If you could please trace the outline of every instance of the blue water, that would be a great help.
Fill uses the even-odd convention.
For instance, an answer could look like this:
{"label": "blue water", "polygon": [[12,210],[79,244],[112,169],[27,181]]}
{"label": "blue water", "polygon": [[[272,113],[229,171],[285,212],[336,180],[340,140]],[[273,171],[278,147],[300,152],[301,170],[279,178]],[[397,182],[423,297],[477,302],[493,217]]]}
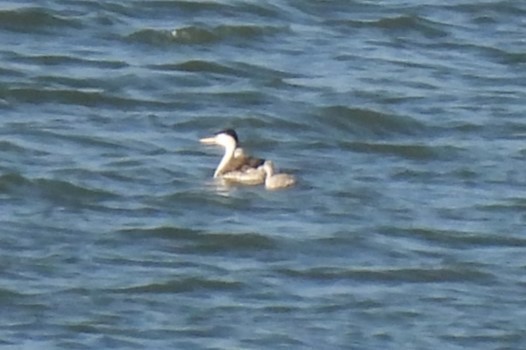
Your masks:
{"label": "blue water", "polygon": [[[46,1],[0,1],[0,312],[0,347],[7,349],[526,349],[526,263],[525,122],[526,80],[526,4],[520,1],[304,1]],[[228,126],[236,129],[245,148],[257,156],[273,160],[281,170],[299,177],[295,188],[274,192],[261,187],[223,186],[211,178],[222,151],[199,144],[198,140]]]}

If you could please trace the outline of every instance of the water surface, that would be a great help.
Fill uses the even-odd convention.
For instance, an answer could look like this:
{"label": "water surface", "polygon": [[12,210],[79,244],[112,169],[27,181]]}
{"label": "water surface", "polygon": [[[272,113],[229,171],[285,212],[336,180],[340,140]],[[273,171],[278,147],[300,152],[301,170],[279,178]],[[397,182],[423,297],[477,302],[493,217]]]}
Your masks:
{"label": "water surface", "polygon": [[[44,2],[0,0],[0,153],[0,345],[6,349],[53,348],[82,349],[234,349],[516,349],[525,348],[526,215],[525,176],[526,6],[520,1],[345,1],[107,1],[103,2],[52,0]],[[221,151],[200,145],[197,140],[227,126],[236,128],[245,147],[257,155],[274,160],[280,169],[300,177],[298,187],[271,193],[260,187],[222,187],[211,179]]]}

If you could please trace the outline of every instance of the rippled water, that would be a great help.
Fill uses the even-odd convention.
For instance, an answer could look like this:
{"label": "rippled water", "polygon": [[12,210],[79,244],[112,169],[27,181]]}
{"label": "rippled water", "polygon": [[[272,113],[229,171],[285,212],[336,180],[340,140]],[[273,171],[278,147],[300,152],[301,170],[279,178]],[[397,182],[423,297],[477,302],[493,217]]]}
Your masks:
{"label": "rippled water", "polygon": [[[525,349],[526,225],[526,120],[526,4],[521,1],[302,1],[49,1],[0,1],[0,153],[0,346],[7,349],[57,348],[80,349],[234,349]],[[298,187],[273,193],[258,187],[221,187],[211,179],[221,151],[201,146],[196,140],[224,127],[235,127],[247,148],[300,178]]]}

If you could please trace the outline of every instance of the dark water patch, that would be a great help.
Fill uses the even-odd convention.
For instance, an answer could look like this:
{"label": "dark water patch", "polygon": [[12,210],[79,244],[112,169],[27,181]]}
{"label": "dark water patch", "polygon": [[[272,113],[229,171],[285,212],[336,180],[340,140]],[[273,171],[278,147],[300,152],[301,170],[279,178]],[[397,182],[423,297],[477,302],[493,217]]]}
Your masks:
{"label": "dark water patch", "polygon": [[172,44],[208,44],[219,41],[219,38],[211,32],[203,28],[197,27],[186,27],[172,31],[165,31],[150,29],[144,29],[130,34],[127,38],[130,42],[135,43],[134,42],[156,46],[164,46]]}
{"label": "dark water patch", "polygon": [[112,95],[99,91],[85,91],[65,89],[39,88],[34,88],[28,87],[26,88],[12,88],[4,90],[6,98],[14,100],[24,103],[39,104],[57,104],[73,105],[89,107],[103,107],[129,110],[130,108],[157,109],[175,108],[181,106],[176,102],[163,102],[152,100],[145,100],[123,97]]}
{"label": "dark water patch", "polygon": [[[46,143],[49,145],[55,144],[66,147],[66,145],[84,148],[86,150],[97,150],[101,155],[106,156],[122,157],[123,154],[129,152],[137,152],[143,154],[154,154],[157,149],[149,143],[137,141],[133,143],[127,143],[109,137],[97,136],[80,132],[66,131],[41,131],[43,130],[29,133],[37,137],[41,136],[46,139]],[[130,163],[126,164],[127,159],[120,158],[116,161],[110,161],[109,165],[125,165],[134,166]],[[89,169],[76,169],[80,171]]]}
{"label": "dark water patch", "polygon": [[475,135],[478,133],[482,134],[487,126],[485,123],[478,123],[471,121],[472,122],[464,121],[460,121],[454,120],[446,123],[436,129],[437,132],[442,131],[447,134],[448,133],[455,133],[467,135]]}
{"label": "dark water patch", "polygon": [[[196,129],[201,130],[208,130],[206,131],[202,131],[195,139],[188,141],[192,143],[196,141],[199,137],[203,137],[214,133],[227,126],[239,129],[248,126],[252,128],[263,128],[268,125],[263,118],[260,118],[253,114],[236,117],[226,117],[222,115],[209,115],[199,116],[199,119],[192,116],[178,118],[171,127],[178,130],[188,132],[194,132]],[[207,151],[206,148],[196,148],[185,151],[190,155],[202,155],[216,153]],[[242,141],[246,137],[241,137]],[[219,157],[215,161],[219,162]]]}
{"label": "dark water patch", "polygon": [[442,176],[435,171],[427,170],[402,169],[397,171],[392,174],[392,178],[396,180],[405,180],[405,181],[430,183],[436,180]]}
{"label": "dark water patch", "polygon": [[295,147],[302,148],[308,142],[299,142],[293,143],[289,135],[297,135],[300,130],[304,138],[308,138],[312,133],[312,129],[300,121],[295,120],[288,115],[263,115],[258,110],[257,114],[252,112],[250,116],[244,116],[236,119],[236,126],[250,130],[262,129],[265,130],[274,130],[274,137],[270,139],[255,135],[251,133],[247,135],[245,144],[248,143],[252,149],[265,151],[272,149],[277,149],[281,147]]}
{"label": "dark water patch", "polygon": [[[144,13],[140,11],[140,7],[135,6],[135,3],[146,3],[146,1],[128,1],[124,2],[118,1],[113,1],[95,2],[87,0],[63,0],[65,5],[70,5],[81,4],[92,10],[105,11],[119,15],[128,16],[139,16]],[[145,9],[143,6],[143,10]]]}
{"label": "dark water patch", "polygon": [[[107,11],[117,15],[141,19],[148,19],[155,18],[159,20],[167,19],[167,21],[182,18],[206,18],[210,16],[217,17],[226,17],[230,18],[251,16],[255,20],[263,20],[266,18],[275,18],[281,15],[281,11],[273,5],[268,3],[257,3],[239,2],[235,3],[208,1],[178,1],[156,0],[154,1],[128,1],[125,5],[113,2],[106,2],[95,5],[102,11]],[[91,9],[95,6],[89,2],[85,2]],[[77,3],[73,1],[73,6]]]}
{"label": "dark water patch", "polygon": [[168,64],[157,66],[151,67],[151,68],[169,71],[179,71],[197,73],[209,73],[231,75],[238,73],[236,70],[216,62],[200,60],[191,60],[176,64]]}
{"label": "dark water patch", "polygon": [[489,214],[503,214],[507,213],[509,220],[513,219],[514,215],[522,219],[522,223],[526,223],[526,199],[516,198],[515,199],[511,199],[500,202],[493,203],[484,205],[480,205],[476,206],[476,209]]}
{"label": "dark water patch", "polygon": [[391,236],[395,235],[424,241],[434,245],[439,244],[444,247],[452,249],[460,249],[480,247],[492,248],[493,247],[526,247],[526,239],[518,236],[507,235],[496,233],[490,234],[486,233],[466,231],[456,230],[448,230],[429,228],[409,228],[405,229],[388,227],[384,227],[379,231]]}
{"label": "dark water patch", "polygon": [[457,169],[456,169],[451,172],[450,175],[460,180],[464,181],[468,183],[475,184],[476,182],[480,177],[480,175],[478,171],[466,167],[462,167]]}
{"label": "dark water patch", "polygon": [[446,36],[447,32],[439,28],[439,24],[417,16],[405,15],[388,18],[383,18],[374,22],[374,26],[395,33],[399,31],[410,32],[414,31],[423,35],[429,38],[436,38]]}
{"label": "dark water patch", "polygon": [[[72,77],[65,76],[47,75],[41,75],[34,78],[32,80],[41,86],[45,86],[45,89],[49,89],[66,90],[63,88],[68,88],[68,90],[74,90],[88,92],[102,92],[102,83],[100,79],[81,77],[76,78]],[[109,88],[109,83],[104,81],[105,88]]]}
{"label": "dark water patch", "polygon": [[450,266],[452,267],[430,268],[389,268],[367,269],[353,269],[325,268],[319,267],[302,270],[283,269],[278,271],[288,277],[298,278],[306,280],[330,282],[345,281],[363,281],[383,283],[441,283],[460,282],[487,283],[493,280],[493,275],[475,269],[458,266]]}
{"label": "dark water patch", "polygon": [[[230,126],[234,127],[237,131],[248,130],[244,134],[239,135],[241,144],[255,150],[257,149],[266,148],[277,146],[275,142],[285,142],[276,135],[276,139],[267,139],[263,137],[255,130],[275,130],[285,134],[289,132],[293,134],[301,130],[307,138],[307,127],[300,121],[296,121],[285,115],[283,116],[265,115],[258,111],[252,111],[227,121],[222,120],[223,116],[202,117],[199,122],[205,129],[210,129],[210,133],[216,132],[219,125]],[[195,128],[197,122],[193,119],[189,119],[175,124],[176,128]]]}
{"label": "dark water patch", "polygon": [[222,90],[210,92],[202,92],[182,93],[178,94],[178,97],[186,100],[190,99],[202,103],[217,103],[224,106],[226,104],[239,104],[242,106],[250,106],[254,107],[272,104],[274,101],[272,97],[258,90],[248,90],[238,89],[234,91],[228,91]]}
{"label": "dark water patch", "polygon": [[272,79],[280,79],[280,80],[299,77],[297,74],[283,70],[274,69],[268,66],[257,65],[244,62],[238,61],[233,64],[233,68],[234,68],[239,72],[241,72],[241,75],[248,78],[254,78],[271,80]]}
{"label": "dark water patch", "polygon": [[121,69],[129,66],[126,62],[113,60],[95,60],[70,56],[48,54],[50,55],[38,55],[30,56],[17,54],[12,59],[18,62],[33,64],[39,66],[61,66],[65,67],[70,66],[76,66],[86,68],[88,67],[104,69]]}
{"label": "dark water patch", "polygon": [[30,7],[13,10],[0,10],[0,28],[11,31],[26,33],[43,33],[52,29],[56,30],[77,29],[83,28],[81,22],[77,20],[54,14],[48,9]]}
{"label": "dark water patch", "polygon": [[66,204],[77,205],[82,203],[87,204],[92,204],[96,202],[114,199],[115,195],[108,191],[100,189],[96,189],[78,185],[67,181],[44,179],[39,179],[33,182],[35,189],[41,193],[46,198],[54,202]]}
{"label": "dark water patch", "polygon": [[269,17],[274,18],[280,16],[281,12],[280,9],[276,8],[272,4],[264,2],[253,3],[249,2],[231,3],[227,3],[208,1],[200,1],[196,2],[190,1],[155,1],[153,5],[157,7],[157,3],[162,6],[173,6],[174,2],[178,8],[178,9],[192,13],[199,13],[206,12],[215,14],[219,13],[223,15],[233,16],[238,15],[245,15],[249,14],[256,15],[260,17]]}
{"label": "dark water patch", "polygon": [[179,1],[155,0],[153,1],[131,1],[132,5],[137,8],[151,9],[156,11],[181,11],[194,14],[194,15],[203,12],[221,13],[226,12],[235,8],[233,5],[226,3],[210,1]]}
{"label": "dark water patch", "polygon": [[16,192],[20,188],[26,187],[31,185],[31,181],[27,179],[19,174],[13,173],[7,173],[9,174],[4,174],[0,176],[0,193],[9,193]]}
{"label": "dark water patch", "polygon": [[[302,18],[306,15],[309,15],[308,19],[313,19],[338,18],[344,16],[349,13],[359,13],[362,11],[366,12],[375,10],[373,6],[364,2],[346,1],[336,1],[328,0],[330,1],[306,2],[295,2],[291,3],[291,9],[295,10],[294,15],[295,18]],[[301,12],[303,16],[298,13],[296,12]]]}
{"label": "dark water patch", "polygon": [[397,135],[416,135],[422,133],[426,129],[423,124],[408,116],[401,116],[379,112],[367,109],[353,108],[339,105],[320,108],[316,117],[320,123],[326,126],[330,126],[335,131],[344,132],[348,132],[354,135],[361,135],[380,136],[385,137]]}
{"label": "dark water patch", "polygon": [[[526,63],[526,53],[523,52],[511,51],[486,44],[464,43],[460,45],[452,43],[448,43],[448,47],[455,47],[456,50],[465,52],[470,51],[482,57],[487,58],[489,62],[493,62],[499,64],[512,67],[515,66],[521,67],[520,66]],[[505,82],[519,84],[524,84],[521,82],[514,81],[514,75],[506,76],[491,74],[491,75],[480,77],[481,81],[496,82]],[[510,84],[502,84],[506,86]]]}
{"label": "dark water patch", "polygon": [[225,280],[194,277],[189,277],[176,280],[172,280],[161,283],[153,283],[136,286],[115,289],[111,292],[127,294],[152,294],[199,292],[213,292],[238,291],[244,288],[243,283],[236,281],[231,281]]}
{"label": "dark water patch", "polygon": [[248,253],[254,251],[270,250],[277,247],[277,243],[271,238],[255,233],[241,233],[237,234],[219,233],[214,233],[212,234],[203,235],[197,247],[195,247],[197,251],[201,251],[209,253],[212,252],[246,252]]}
{"label": "dark water patch", "polygon": [[477,2],[469,2],[447,5],[447,4],[440,6],[444,9],[447,9],[453,12],[457,12],[469,14],[475,16],[494,16],[498,14],[501,15],[512,15],[512,18],[518,18],[515,16],[526,15],[526,9],[521,2],[502,0],[497,0],[495,1],[491,1],[479,3]]}
{"label": "dark water patch", "polygon": [[0,193],[8,193],[13,196],[20,196],[24,198],[42,198],[54,203],[63,205],[76,207],[81,204],[89,205],[100,201],[104,201],[114,199],[115,195],[111,192],[100,189],[96,189],[74,184],[68,181],[47,179],[29,179],[17,174],[5,174],[0,177]]}
{"label": "dark water patch", "polygon": [[269,80],[274,79],[283,79],[296,77],[296,75],[283,71],[272,69],[266,67],[239,62],[231,62],[227,64],[215,61],[195,60],[191,60],[179,63],[148,66],[152,69],[164,71],[178,71],[194,73],[210,73],[214,74],[255,79],[257,78]]}
{"label": "dark water patch", "polygon": [[[520,344],[524,344],[524,336],[521,332],[503,328],[499,329],[492,326],[490,330],[481,330],[478,335],[476,331],[471,334],[456,334],[440,335],[439,338],[443,340],[456,345],[462,348],[473,348],[471,347],[494,349],[512,349],[517,347],[520,348]],[[503,346],[503,344],[513,344],[516,346]]]}
{"label": "dark water patch", "polygon": [[345,147],[355,152],[359,152],[373,154],[388,155],[400,157],[407,159],[423,161],[436,160],[438,157],[438,152],[432,147],[421,144],[405,144],[383,143],[356,142],[345,143]]}
{"label": "dark water patch", "polygon": [[[412,183],[418,183],[433,184],[446,183],[450,185],[453,183],[461,183],[467,186],[479,186],[481,177],[477,171],[467,168],[459,168],[451,170],[437,171],[436,169],[432,170],[428,169],[415,169],[405,168],[403,169],[396,169],[391,175],[392,179],[404,181]],[[442,160],[442,157],[437,159]]]}
{"label": "dark water patch", "polygon": [[129,228],[121,229],[115,232],[117,233],[132,237],[138,237],[143,238],[156,237],[160,238],[173,239],[194,240],[198,238],[202,233],[201,231],[194,230],[187,228],[176,227],[170,226],[159,226],[161,227],[145,228]]}
{"label": "dark water patch", "polygon": [[258,25],[221,25],[214,28],[214,32],[217,32],[222,39],[239,38],[252,41],[258,39],[256,40],[261,40],[271,35],[281,33],[287,28],[285,27],[266,26]]}
{"label": "dark water patch", "polygon": [[[8,68],[0,67],[0,74],[4,79],[8,77],[15,78],[21,78],[25,76],[25,73],[21,71],[17,70],[12,67]],[[11,53],[9,53],[6,58],[7,61],[11,55]],[[0,84],[4,84],[4,82],[0,82]]]}
{"label": "dark water patch", "polygon": [[[228,208],[243,211],[243,209],[252,208],[252,199],[245,197],[245,198],[237,196],[218,196],[213,193],[214,189],[211,187],[211,193],[205,193],[193,190],[185,190],[164,197],[163,200],[169,203],[185,203],[186,208],[198,208],[205,206],[210,209]],[[210,167],[210,176],[213,174],[214,166]],[[211,183],[212,187],[216,185]]]}
{"label": "dark water patch", "polygon": [[26,297],[26,296],[15,291],[5,288],[0,288],[0,305],[13,305],[14,301],[18,299]]}
{"label": "dark water patch", "polygon": [[4,156],[9,155],[25,156],[29,155],[36,156],[43,156],[48,154],[48,152],[38,149],[30,148],[26,145],[27,146],[22,146],[12,142],[6,141],[0,141],[0,152],[3,152]]}
{"label": "dark water patch", "polygon": [[248,44],[259,42],[268,36],[282,31],[281,28],[250,25],[222,25],[209,28],[209,27],[193,25],[176,29],[170,31],[166,30],[145,29],[134,32],[127,37],[127,41],[159,46],[164,46],[174,44],[197,45],[203,45],[212,44],[224,41],[234,43],[238,40],[242,43]]}
{"label": "dark water patch", "polygon": [[507,51],[503,52],[498,56],[503,64],[510,65],[522,65],[526,64],[526,53],[524,52],[514,52]]}
{"label": "dark water patch", "polygon": [[198,254],[221,253],[249,253],[270,250],[277,247],[277,243],[271,238],[255,233],[209,233],[192,229],[166,226],[151,228],[127,228],[119,230],[118,233],[135,238],[143,239],[156,238],[171,240],[185,241],[184,245],[179,246],[178,250],[186,253],[193,252]]}
{"label": "dark water patch", "polygon": [[447,36],[448,32],[444,24],[438,23],[425,18],[414,15],[399,15],[401,16],[387,17],[373,20],[353,19],[336,19],[326,21],[326,24],[331,27],[335,27],[342,31],[348,32],[349,29],[361,29],[366,30],[377,29],[381,30],[390,35],[413,34],[419,34],[430,39],[435,39]]}
{"label": "dark water patch", "polygon": [[[267,344],[271,343],[275,344],[276,348],[287,349],[296,348],[304,348],[304,349],[312,347],[314,345],[304,341],[304,336],[295,334],[291,334],[285,331],[277,332],[279,331],[275,331],[270,334],[263,334],[256,338],[249,339],[243,340],[244,348],[266,348]],[[325,343],[322,344],[327,349],[331,349],[331,346],[329,346]],[[303,330],[304,332],[308,332],[310,330]]]}
{"label": "dark water patch", "polygon": [[[469,42],[457,41],[450,41],[432,42],[425,45],[426,48],[431,49],[438,52],[446,50],[456,54],[458,58],[472,60],[473,56],[481,58],[485,58],[490,62],[501,63],[499,64],[505,63],[508,56],[508,51],[488,44],[490,43],[473,41]],[[435,63],[431,68],[437,69],[437,72],[456,72],[465,75],[470,71],[468,70],[459,70],[457,65],[448,66]],[[480,78],[490,79],[497,78],[502,79],[501,75],[490,74],[480,76]],[[487,69],[487,62],[484,60],[476,60],[478,64]]]}

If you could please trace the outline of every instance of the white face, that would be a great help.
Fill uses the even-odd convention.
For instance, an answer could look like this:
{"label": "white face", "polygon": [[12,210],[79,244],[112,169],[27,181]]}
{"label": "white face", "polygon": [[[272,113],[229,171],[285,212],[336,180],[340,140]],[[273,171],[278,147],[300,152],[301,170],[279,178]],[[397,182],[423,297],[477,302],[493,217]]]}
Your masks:
{"label": "white face", "polygon": [[217,145],[221,146],[225,148],[231,148],[235,147],[236,144],[234,139],[230,136],[226,134],[219,134],[212,137],[204,138],[200,139],[200,142],[204,144],[213,145]]}
{"label": "white face", "polygon": [[226,148],[235,145],[235,140],[230,136],[226,134],[219,134],[215,136],[215,140],[216,144],[220,145]]}

